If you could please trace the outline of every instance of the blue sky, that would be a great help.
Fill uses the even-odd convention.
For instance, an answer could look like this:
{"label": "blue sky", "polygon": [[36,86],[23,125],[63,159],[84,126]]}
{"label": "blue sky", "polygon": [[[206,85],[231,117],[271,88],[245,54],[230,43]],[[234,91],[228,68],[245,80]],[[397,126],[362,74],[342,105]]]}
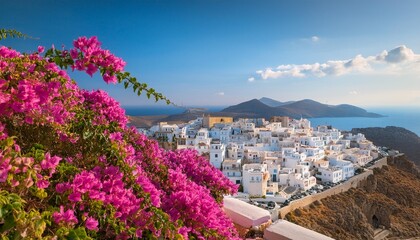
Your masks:
{"label": "blue sky", "polygon": [[[420,13],[420,1],[310,1],[220,1],[216,0],[202,1],[123,1],[56,1],[7,1],[1,0],[0,28],[12,28],[38,38],[38,40],[9,39],[0,43],[24,51],[33,51],[39,45],[59,47],[63,44],[71,48],[72,40],[80,36],[98,36],[104,47],[127,62],[126,70],[164,94],[175,103],[183,105],[229,105],[264,96],[283,101],[310,98],[324,103],[335,104],[346,103],[362,106],[420,106],[420,45]],[[82,88],[95,89],[105,89],[123,105],[146,105],[154,102],[137,96],[117,85],[107,85],[98,78],[80,74],[72,74]]]}

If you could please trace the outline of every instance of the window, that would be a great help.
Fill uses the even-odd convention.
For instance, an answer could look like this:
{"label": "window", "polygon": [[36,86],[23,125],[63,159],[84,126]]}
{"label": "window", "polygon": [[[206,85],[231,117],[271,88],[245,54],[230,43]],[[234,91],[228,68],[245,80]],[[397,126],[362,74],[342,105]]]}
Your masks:
{"label": "window", "polygon": [[218,158],[218,154],[215,154],[215,158]]}

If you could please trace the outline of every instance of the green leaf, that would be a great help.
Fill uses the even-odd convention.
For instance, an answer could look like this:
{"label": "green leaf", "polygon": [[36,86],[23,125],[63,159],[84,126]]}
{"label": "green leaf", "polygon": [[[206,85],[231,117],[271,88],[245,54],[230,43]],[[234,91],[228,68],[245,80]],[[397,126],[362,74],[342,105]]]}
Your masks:
{"label": "green leaf", "polygon": [[79,228],[70,230],[69,234],[66,239],[73,240],[89,239],[93,239],[89,237],[88,237],[86,232],[85,229],[86,228],[80,227]]}
{"label": "green leaf", "polygon": [[14,141],[12,137],[11,139],[10,137],[6,139],[6,147],[10,147],[14,145]]}
{"label": "green leaf", "polygon": [[85,140],[89,138],[93,135],[93,132],[88,131],[84,131],[83,134],[83,139]]}
{"label": "green leaf", "polygon": [[0,29],[0,40],[6,39],[7,37],[16,38],[22,38],[27,39],[25,38],[33,39],[37,39],[22,33],[16,30],[12,29]]}
{"label": "green leaf", "polygon": [[14,220],[13,214],[8,215],[5,219],[4,223],[0,228],[0,233],[3,233],[11,229],[16,226],[15,218]]}

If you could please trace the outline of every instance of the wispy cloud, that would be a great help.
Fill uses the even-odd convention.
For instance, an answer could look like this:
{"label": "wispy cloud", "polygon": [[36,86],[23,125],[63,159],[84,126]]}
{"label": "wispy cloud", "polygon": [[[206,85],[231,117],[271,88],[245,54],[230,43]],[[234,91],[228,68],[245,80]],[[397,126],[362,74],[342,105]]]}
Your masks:
{"label": "wispy cloud", "polygon": [[248,82],[254,82],[255,80],[255,78],[254,77],[250,77],[249,79],[248,77]]}
{"label": "wispy cloud", "polygon": [[350,91],[349,94],[352,95],[358,95],[358,92],[353,90],[354,91]]}
{"label": "wispy cloud", "polygon": [[225,94],[224,92],[218,92],[217,95],[222,96],[226,95]]}
{"label": "wispy cloud", "polygon": [[268,68],[256,71],[259,78],[264,80],[269,79],[273,79],[289,77],[298,78],[314,76],[315,77],[338,76],[355,72],[370,72],[375,71],[375,68],[380,65],[384,65],[394,69],[398,66],[409,63],[414,63],[418,64],[420,59],[420,55],[414,53],[413,50],[403,45],[401,45],[389,51],[384,50],[383,52],[375,56],[362,57],[362,55],[358,55],[351,59],[343,60],[331,60],[324,63],[302,64],[297,65],[293,64],[281,65],[275,68]]}
{"label": "wispy cloud", "polygon": [[321,39],[317,36],[312,36],[311,39],[312,42],[317,42]]}

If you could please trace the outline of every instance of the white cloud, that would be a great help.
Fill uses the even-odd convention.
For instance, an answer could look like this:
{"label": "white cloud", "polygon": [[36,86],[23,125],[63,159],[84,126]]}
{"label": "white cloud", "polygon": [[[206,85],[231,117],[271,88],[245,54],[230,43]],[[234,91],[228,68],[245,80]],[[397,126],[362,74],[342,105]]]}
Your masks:
{"label": "white cloud", "polygon": [[353,90],[354,91],[350,91],[349,94],[352,95],[358,95],[358,92]]}
{"label": "white cloud", "polygon": [[405,61],[412,60],[417,57],[418,57],[412,50],[408,48],[404,45],[400,46],[391,50],[386,54],[386,51],[385,51],[381,54],[384,54],[384,60],[391,63],[397,63]]}
{"label": "white cloud", "polygon": [[255,80],[255,78],[254,77],[250,77],[249,79],[248,77],[248,82],[254,82]]}
{"label": "white cloud", "polygon": [[217,95],[222,96],[226,95],[225,94],[224,92],[218,92]]}
{"label": "white cloud", "polygon": [[324,63],[305,64],[295,65],[293,64],[281,65],[275,68],[268,68],[256,71],[257,75],[263,80],[290,77],[295,77],[300,78],[310,76],[320,77],[329,76],[338,76],[354,72],[358,72],[360,73],[374,71],[377,65],[385,65],[391,69],[403,69],[398,67],[404,63],[414,63],[418,64],[420,59],[420,55],[416,54],[409,48],[403,45],[395,48],[389,51],[385,51],[375,56],[364,57],[360,54],[351,59],[343,60],[331,60]]}
{"label": "white cloud", "polygon": [[312,36],[311,39],[313,42],[317,42],[321,39],[317,36]]}

